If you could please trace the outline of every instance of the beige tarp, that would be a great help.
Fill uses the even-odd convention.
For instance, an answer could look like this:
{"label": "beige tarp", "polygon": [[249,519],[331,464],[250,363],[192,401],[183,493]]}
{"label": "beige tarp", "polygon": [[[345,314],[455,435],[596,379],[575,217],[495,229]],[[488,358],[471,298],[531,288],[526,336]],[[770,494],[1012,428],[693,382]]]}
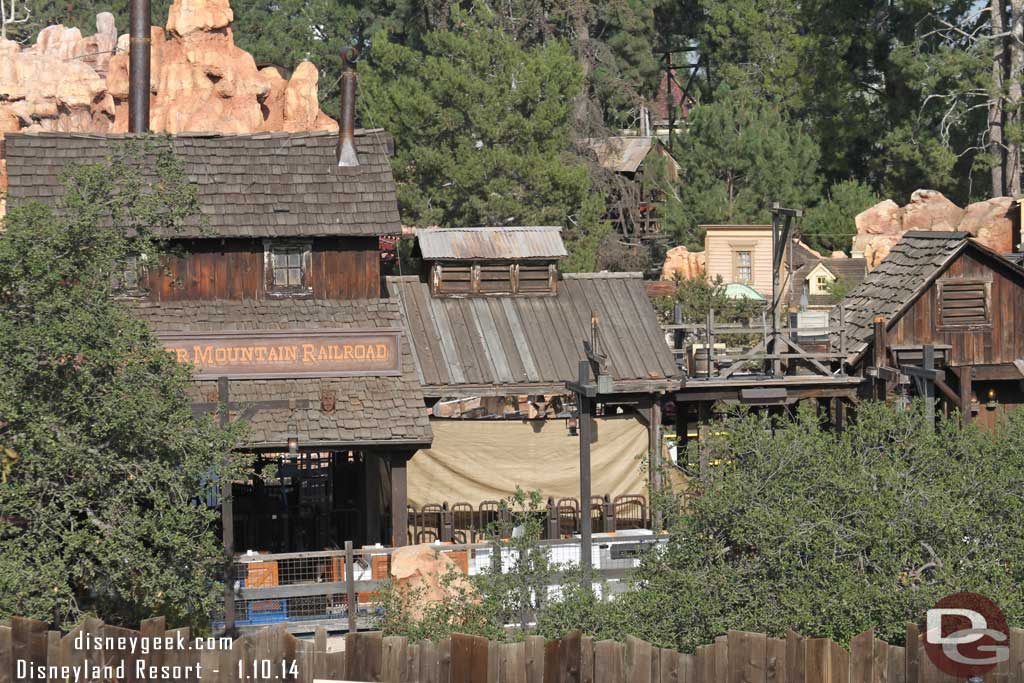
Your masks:
{"label": "beige tarp", "polygon": [[[513,494],[517,485],[525,491],[538,490],[546,497],[579,497],[579,438],[568,435],[565,420],[478,420],[436,419],[431,421],[434,436],[432,449],[418,451],[408,464],[408,501],[417,508],[427,503],[468,501],[475,506],[483,500],[500,500]],[[592,491],[594,495],[647,494],[645,462],[648,443],[647,429],[634,417],[620,418],[598,418],[598,442],[592,446]]]}

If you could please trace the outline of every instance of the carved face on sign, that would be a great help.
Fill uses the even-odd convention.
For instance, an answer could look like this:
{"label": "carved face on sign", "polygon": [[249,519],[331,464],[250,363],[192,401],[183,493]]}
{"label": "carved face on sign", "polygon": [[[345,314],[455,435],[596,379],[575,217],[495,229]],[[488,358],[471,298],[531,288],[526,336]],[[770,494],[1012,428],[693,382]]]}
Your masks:
{"label": "carved face on sign", "polygon": [[321,411],[326,414],[331,414],[335,412],[336,406],[336,393],[332,390],[326,389],[321,392]]}

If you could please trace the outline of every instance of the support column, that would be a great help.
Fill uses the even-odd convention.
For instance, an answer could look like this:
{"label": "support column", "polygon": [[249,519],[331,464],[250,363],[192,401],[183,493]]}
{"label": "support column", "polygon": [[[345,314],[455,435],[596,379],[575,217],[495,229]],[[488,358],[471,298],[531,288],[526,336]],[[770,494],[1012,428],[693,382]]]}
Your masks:
{"label": "support column", "polygon": [[[225,556],[226,565],[224,599],[225,634],[231,637],[235,632],[236,615],[234,593],[234,522],[232,481],[228,475],[221,481],[221,500],[222,540]],[[219,424],[222,429],[227,427],[229,419],[229,391],[228,378],[223,376],[218,379]]]}
{"label": "support column", "polygon": [[652,400],[650,408],[648,425],[649,445],[649,458],[648,462],[649,474],[650,505],[652,530],[656,533],[662,529],[662,516],[660,506],[655,499],[661,493],[661,477],[663,468],[661,442],[661,424],[662,412],[659,397],[655,396]]}
{"label": "support column", "polygon": [[[885,319],[881,316],[877,316],[873,322],[873,359],[874,367],[878,370],[886,366],[886,361],[887,345]],[[876,389],[875,394],[876,399],[883,401],[887,398],[888,391],[887,381],[880,377],[876,377],[875,382]]]}
{"label": "support column", "polygon": [[363,506],[365,513],[364,527],[365,537],[365,543],[370,544],[383,542],[381,529],[380,458],[378,454],[370,452],[364,452],[363,457],[364,470],[363,475]]}
{"label": "support column", "polygon": [[966,426],[970,424],[973,418],[972,411],[972,380],[973,368],[970,366],[961,366],[959,369],[959,382],[960,386],[959,395],[959,405],[961,413],[962,424]]}
{"label": "support column", "polygon": [[834,413],[833,417],[834,421],[834,428],[837,434],[841,434],[845,430],[846,412],[846,406],[843,397],[834,397],[832,400]]}
{"label": "support column", "polygon": [[413,456],[404,454],[399,454],[390,456],[391,468],[391,525],[392,529],[391,540],[392,547],[400,547],[406,545],[408,541],[408,502],[407,479],[407,462]]}

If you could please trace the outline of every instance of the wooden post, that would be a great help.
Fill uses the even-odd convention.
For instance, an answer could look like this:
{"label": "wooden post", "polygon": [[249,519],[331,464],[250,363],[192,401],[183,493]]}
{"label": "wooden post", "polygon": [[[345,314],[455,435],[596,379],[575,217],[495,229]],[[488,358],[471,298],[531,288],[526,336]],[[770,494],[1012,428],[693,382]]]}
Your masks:
{"label": "wooden post", "polygon": [[835,397],[832,399],[834,411],[834,428],[837,433],[841,434],[845,427],[845,416],[846,410],[844,400],[842,397]]}
{"label": "wooden post", "polygon": [[[877,316],[873,322],[873,363],[875,368],[879,369],[886,366],[887,345],[885,319],[881,316]],[[876,399],[884,401],[888,393],[887,382],[879,376],[876,380]]]}
{"label": "wooden post", "polygon": [[[932,378],[925,378],[924,382],[925,394],[924,398],[925,402],[926,416],[929,428],[933,428],[935,420],[935,380]],[[924,370],[935,370],[934,354],[935,350],[933,345],[928,344],[923,346],[923,353],[922,366]]]}
{"label": "wooden post", "polygon": [[847,345],[846,332],[845,307],[841,302],[839,305],[839,343],[840,365],[839,370],[840,374],[845,374],[846,360],[847,353],[846,349]]}
{"label": "wooden post", "polygon": [[558,511],[553,497],[549,497],[546,506],[546,516],[547,530],[546,535],[549,540],[556,540],[560,538],[560,528]]}
{"label": "wooden post", "polygon": [[[225,476],[221,483],[221,495],[222,541],[226,560],[224,599],[224,622],[225,634],[232,638],[235,634],[236,626],[236,616],[234,586],[234,526],[232,482],[230,476]],[[219,424],[222,429],[227,427],[229,420],[229,385],[227,376],[220,376],[218,381]]]}
{"label": "wooden post", "polygon": [[973,417],[972,412],[972,380],[973,370],[972,366],[961,366],[959,369],[959,380],[960,390],[959,390],[961,418],[963,426],[966,426],[971,423]]}
{"label": "wooden post", "polygon": [[449,508],[448,502],[446,500],[442,506],[442,510],[440,514],[440,534],[442,542],[452,542],[454,537],[454,532],[453,515]]}
{"label": "wooden post", "polygon": [[355,588],[355,562],[354,558],[353,545],[351,540],[346,540],[344,545],[345,557],[345,577],[347,601],[347,611],[348,633],[355,633],[357,630],[357,614],[358,606]]}
{"label": "wooden post", "polygon": [[[580,549],[581,583],[588,590],[592,590],[592,566],[591,549],[592,541],[591,518],[589,512],[591,496],[591,442],[593,431],[593,400],[581,392],[578,396],[579,404],[580,481],[580,496],[581,506],[587,513],[581,515],[580,526]],[[578,365],[578,383],[584,386],[590,382],[590,363],[584,359]]]}
{"label": "wooden post", "polygon": [[364,523],[365,543],[370,544],[382,542],[381,525],[381,495],[380,456],[371,452],[363,452],[363,485],[365,518]]}
{"label": "wooden post", "polygon": [[652,530],[656,533],[661,530],[662,516],[660,506],[655,499],[660,495],[661,487],[662,462],[661,451],[661,418],[662,414],[661,407],[658,397],[654,397],[651,403],[648,426],[649,440],[649,484],[652,519]]}
{"label": "wooden post", "polygon": [[408,527],[409,523],[408,516],[407,465],[408,458],[405,453],[391,457],[391,512],[392,534],[391,543],[392,547],[403,547],[407,542]]}
{"label": "wooden post", "polygon": [[714,309],[710,309],[708,317],[708,327],[707,344],[708,342],[707,356],[708,366],[707,377],[711,377],[715,374],[714,367],[714,355],[715,333],[714,329],[715,319],[715,314]]}
{"label": "wooden post", "polygon": [[708,465],[709,467],[707,448],[707,443],[709,431],[707,422],[710,420],[710,405],[705,401],[698,402],[698,428],[699,472],[702,479],[708,475]]}

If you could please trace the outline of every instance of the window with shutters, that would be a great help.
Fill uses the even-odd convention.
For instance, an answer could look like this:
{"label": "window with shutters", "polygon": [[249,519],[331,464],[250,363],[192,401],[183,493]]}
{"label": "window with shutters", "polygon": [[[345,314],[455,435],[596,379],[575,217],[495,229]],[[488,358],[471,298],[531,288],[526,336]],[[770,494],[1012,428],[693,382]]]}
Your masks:
{"label": "window with shutters", "polygon": [[265,241],[265,269],[266,291],[271,298],[284,297],[308,297],[312,295],[311,270],[311,244],[307,242],[298,242],[289,240]]}
{"label": "window with shutters", "polygon": [[524,263],[496,262],[446,262],[434,263],[431,269],[431,289],[434,294],[440,296],[477,296],[523,294],[539,294],[554,293],[556,285],[557,270],[554,264],[549,262],[528,262]]}
{"label": "window with shutters", "polygon": [[952,280],[940,280],[937,284],[938,316],[941,328],[968,328],[991,325],[990,309],[991,301],[991,282],[978,280]]}
{"label": "window with shutters", "polygon": [[478,266],[478,292],[483,294],[513,293],[513,279],[512,275],[514,266],[510,264],[489,264],[485,263]]}
{"label": "window with shutters", "polygon": [[433,288],[435,293],[442,294],[471,294],[473,290],[473,266],[468,263],[439,263],[434,265],[433,272]]}
{"label": "window with shutters", "polygon": [[111,279],[111,283],[114,294],[119,297],[134,298],[145,297],[148,293],[144,285],[146,274],[145,255],[129,255],[120,260],[117,268]]}

